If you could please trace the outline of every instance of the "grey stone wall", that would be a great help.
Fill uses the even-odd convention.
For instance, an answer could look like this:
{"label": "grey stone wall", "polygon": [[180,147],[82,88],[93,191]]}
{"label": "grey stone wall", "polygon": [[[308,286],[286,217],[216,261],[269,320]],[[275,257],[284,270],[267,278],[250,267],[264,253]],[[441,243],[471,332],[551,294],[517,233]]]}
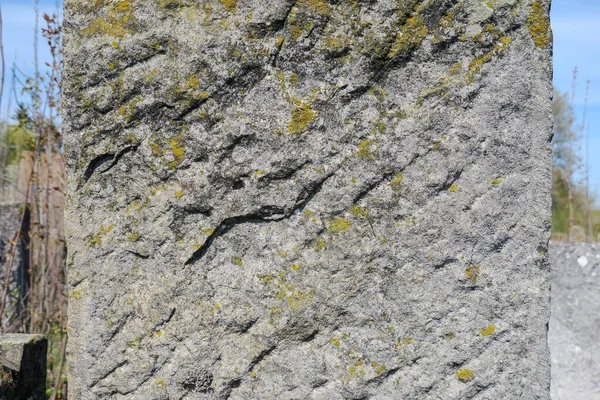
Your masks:
{"label": "grey stone wall", "polygon": [[359,1],[293,0],[66,0],[65,9],[64,127],[69,180],[67,222],[69,257],[69,394],[72,399],[549,399],[550,363],[546,338],[549,313],[549,270],[546,252],[550,224],[551,146],[551,38],[547,0],[381,0]]}
{"label": "grey stone wall", "polygon": [[550,329],[548,338],[552,357],[552,400],[584,400],[600,398],[600,366],[598,362],[600,358],[600,316],[599,312],[600,300],[600,245],[587,243],[559,243],[555,242],[550,244],[549,251],[552,268],[551,275],[552,288]]}

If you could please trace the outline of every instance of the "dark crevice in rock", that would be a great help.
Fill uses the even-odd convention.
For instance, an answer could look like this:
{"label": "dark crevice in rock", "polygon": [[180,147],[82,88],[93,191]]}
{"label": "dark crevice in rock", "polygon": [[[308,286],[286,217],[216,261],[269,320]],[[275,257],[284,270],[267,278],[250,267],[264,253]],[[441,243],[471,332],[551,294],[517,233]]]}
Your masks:
{"label": "dark crevice in rock", "polygon": [[126,249],[124,251],[135,256],[135,257],[143,259],[148,259],[149,257],[148,255],[144,255],[132,250]]}
{"label": "dark crevice in rock", "polygon": [[309,334],[310,335],[306,337],[301,340],[303,342],[309,342],[313,341],[316,337],[318,335],[319,331],[320,330],[316,329],[314,331]]}
{"label": "dark crevice in rock", "polygon": [[[79,190],[83,185],[87,183],[91,177],[98,169],[100,173],[105,173],[115,166],[124,155],[137,150],[140,144],[137,145],[129,146],[123,149],[119,152],[115,154],[104,154],[97,157],[92,160],[84,173],[83,180],[78,187]],[[100,170],[101,167],[107,163],[110,164],[104,168]]]}
{"label": "dark crevice in rock", "polygon": [[300,170],[311,162],[307,160],[295,166],[284,166],[279,170],[267,174],[259,179],[259,181],[263,180],[268,181],[273,181],[286,180],[290,178],[296,174]]}
{"label": "dark crevice in rock", "polygon": [[129,363],[128,359],[120,362],[115,366],[104,374],[99,378],[93,382],[90,386],[92,388],[112,374],[119,368],[120,368],[128,364]]}
{"label": "dark crevice in rock", "polygon": [[442,188],[441,191],[444,192],[449,190],[451,186],[452,186],[459,180],[461,176],[464,171],[464,168],[461,168],[461,169],[455,172],[447,179]]}
{"label": "dark crevice in rock", "polygon": [[[173,119],[179,121],[183,120],[192,113],[196,111],[210,100],[213,100],[221,105],[222,109],[224,110],[234,103],[236,99],[245,96],[240,94],[240,89],[243,88],[243,92],[247,94],[251,89],[264,79],[268,72],[260,65],[249,65],[242,68],[238,74],[226,80],[223,85],[215,90],[214,94],[202,99],[200,99],[192,103],[185,109],[179,112]],[[214,122],[208,121],[209,125],[214,125]],[[208,131],[210,126],[206,127]]]}
{"label": "dark crevice in rock", "polygon": [[302,212],[313,198],[319,193],[323,186],[337,171],[341,167],[337,166],[334,170],[319,181],[311,188],[304,188],[305,195],[302,199],[302,193],[299,194],[297,204],[289,210],[285,210],[279,207],[265,206],[253,213],[227,218],[221,222],[210,236],[206,240],[201,248],[194,252],[192,256],[186,261],[184,265],[190,265],[195,263],[204,257],[216,239],[235,227],[236,225],[250,223],[257,224],[282,221],[289,218],[294,215],[296,211]]}
{"label": "dark crevice in rock", "polygon": [[258,354],[250,364],[248,368],[248,372],[251,372],[254,368],[257,365],[261,362],[270,354],[275,350],[277,346],[275,345],[266,349],[265,349]]}
{"label": "dark crevice in rock", "polygon": [[176,310],[176,308],[172,308],[168,317],[164,318],[156,324],[154,326],[152,330],[153,331],[157,331],[159,327],[160,328],[166,326],[172,319],[175,314]]}

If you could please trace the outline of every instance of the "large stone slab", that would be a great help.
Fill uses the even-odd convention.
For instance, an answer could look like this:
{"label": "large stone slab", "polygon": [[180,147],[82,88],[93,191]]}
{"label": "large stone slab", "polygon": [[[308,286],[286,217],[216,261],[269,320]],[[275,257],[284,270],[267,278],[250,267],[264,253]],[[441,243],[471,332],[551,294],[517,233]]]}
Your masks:
{"label": "large stone slab", "polygon": [[600,319],[598,315],[598,308],[600,304],[600,245],[588,243],[561,243],[553,242],[550,247],[552,294],[550,327],[548,339],[552,357],[552,400],[584,400],[600,398],[600,372],[597,361],[600,357]]}
{"label": "large stone slab", "polygon": [[67,224],[69,239],[69,390],[72,399],[518,399],[549,399],[550,361],[546,338],[549,309],[549,270],[546,252],[550,224],[551,146],[551,40],[547,0],[381,0],[357,1],[295,0],[66,0],[65,9],[64,123],[69,181]]}
{"label": "large stone slab", "polygon": [[46,400],[46,367],[47,340],[43,335],[35,334],[1,334],[0,339],[0,400]]}

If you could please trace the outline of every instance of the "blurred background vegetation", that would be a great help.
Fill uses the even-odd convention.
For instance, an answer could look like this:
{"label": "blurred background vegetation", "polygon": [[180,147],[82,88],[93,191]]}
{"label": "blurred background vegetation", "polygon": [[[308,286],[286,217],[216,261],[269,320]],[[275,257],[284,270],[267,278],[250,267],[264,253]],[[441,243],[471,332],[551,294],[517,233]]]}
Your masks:
{"label": "blurred background vegetation", "polygon": [[553,144],[554,156],[552,200],[552,239],[559,241],[597,241],[600,230],[600,211],[596,204],[597,194],[590,188],[589,177],[590,172],[589,163],[590,150],[589,143],[589,126],[586,122],[587,100],[591,81],[587,81],[585,87],[585,105],[581,116],[576,115],[574,104],[575,98],[575,91],[578,86],[577,77],[577,67],[573,71],[573,78],[571,92],[562,92],[555,89],[553,104],[554,128]]}
{"label": "blurred background vegetation", "polygon": [[[0,333],[43,333],[48,339],[47,394],[51,400],[65,399],[67,395],[67,380],[65,368],[67,333],[66,243],[64,233],[65,175],[61,123],[60,91],[62,72],[62,27],[59,19],[61,6],[58,1],[46,13],[40,12],[37,0],[32,12],[35,16],[34,55],[34,69],[24,70],[17,67],[16,61],[8,66],[4,57],[2,36],[0,36],[0,114],[5,116],[0,123]],[[40,49],[45,55],[43,63],[38,56]],[[0,11],[0,34],[2,31],[2,16]]]}

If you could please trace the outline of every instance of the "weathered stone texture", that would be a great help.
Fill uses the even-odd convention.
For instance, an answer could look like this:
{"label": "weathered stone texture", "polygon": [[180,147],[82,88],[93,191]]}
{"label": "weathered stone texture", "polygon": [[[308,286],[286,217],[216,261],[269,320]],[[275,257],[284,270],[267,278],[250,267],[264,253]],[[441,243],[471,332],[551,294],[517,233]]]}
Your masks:
{"label": "weathered stone texture", "polygon": [[329,0],[66,0],[66,61],[64,80],[65,131],[69,181],[67,224],[69,247],[69,394],[74,399],[549,399],[550,362],[546,339],[549,310],[549,270],[546,252],[550,224],[551,146],[551,35],[548,22],[548,1],[514,0]]}
{"label": "weathered stone texture", "polygon": [[0,400],[46,400],[46,364],[47,340],[43,335],[35,334],[2,334],[0,338]]}
{"label": "weathered stone texture", "polygon": [[554,243],[550,245],[549,251],[551,266],[552,293],[550,326],[548,339],[552,357],[552,400],[584,400],[600,398],[600,374],[598,370],[598,360],[600,356],[600,320],[598,316],[598,306],[600,302],[600,245],[587,243]]}

